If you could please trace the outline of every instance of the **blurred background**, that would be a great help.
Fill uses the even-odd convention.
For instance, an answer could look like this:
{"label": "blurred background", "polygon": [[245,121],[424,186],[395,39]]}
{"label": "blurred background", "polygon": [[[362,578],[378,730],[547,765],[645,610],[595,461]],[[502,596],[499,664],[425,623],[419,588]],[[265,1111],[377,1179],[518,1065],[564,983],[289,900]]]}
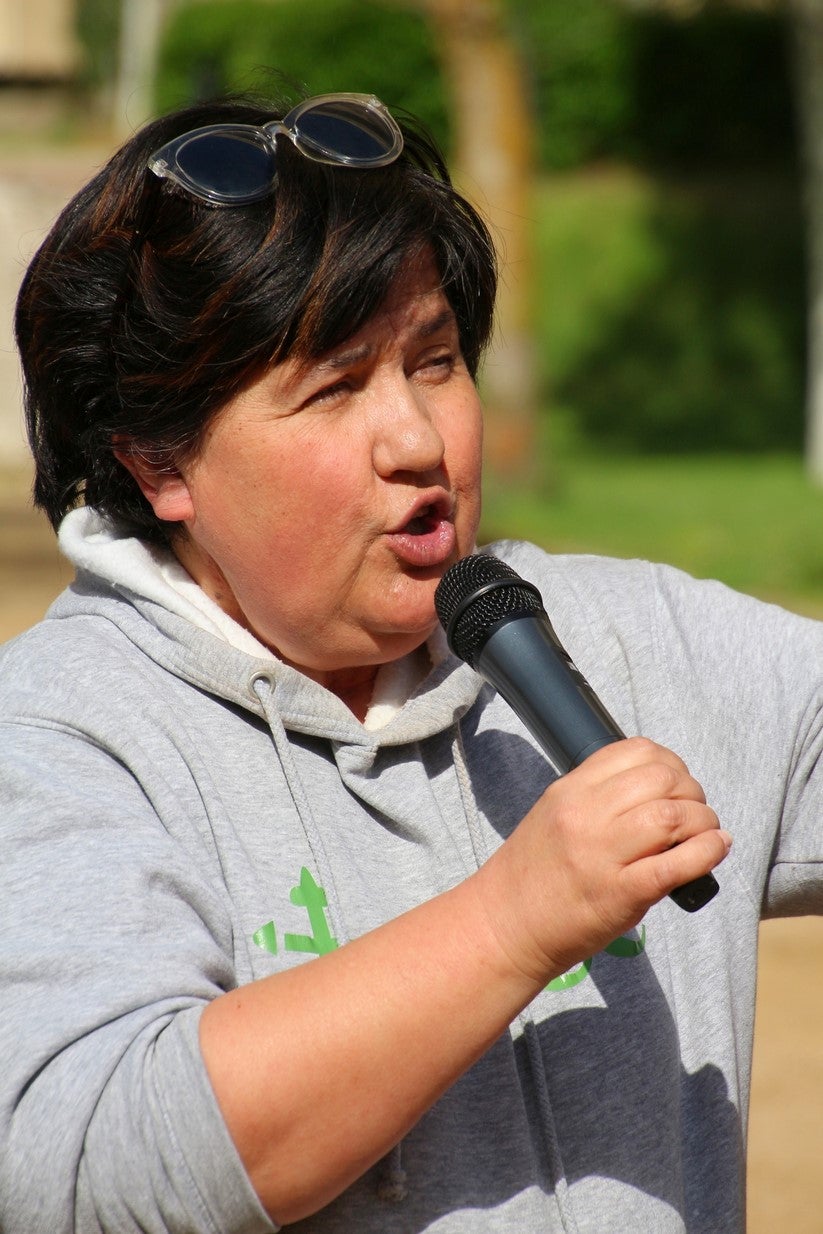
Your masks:
{"label": "blurred background", "polygon": [[[336,90],[372,91],[390,105],[422,116],[445,147],[459,184],[489,218],[499,246],[503,271],[498,334],[481,378],[488,419],[485,536],[524,535],[550,548],[662,559],[823,619],[823,0],[80,0],[0,0],[0,639],[34,622],[68,576],[44,522],[29,506],[30,474],[12,329],[13,301],[25,264],[63,203],[147,117],[198,97],[239,89],[290,97]],[[823,1053],[816,1026],[823,1011],[823,929],[806,920],[764,926],[750,1158],[750,1232],[767,1234],[780,1222],[794,1234],[819,1234],[823,1227],[821,1182]]]}

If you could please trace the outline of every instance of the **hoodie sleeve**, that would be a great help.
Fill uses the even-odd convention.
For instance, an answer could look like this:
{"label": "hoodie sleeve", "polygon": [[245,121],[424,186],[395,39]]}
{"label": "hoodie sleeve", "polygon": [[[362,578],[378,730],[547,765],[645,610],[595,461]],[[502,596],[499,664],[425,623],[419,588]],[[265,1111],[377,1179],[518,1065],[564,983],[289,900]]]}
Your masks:
{"label": "hoodie sleeve", "polygon": [[235,984],[231,961],[231,923],[218,892],[162,824],[145,793],[122,763],[81,733],[44,720],[0,725],[0,833],[4,839],[0,876],[2,1016],[0,1020],[0,1229],[54,1234],[143,1231],[149,1234],[247,1234],[275,1229],[261,1208],[231,1141],[212,1092],[198,1046],[198,1018],[207,1002]]}
{"label": "hoodie sleeve", "polygon": [[766,917],[823,913],[823,625],[733,591],[718,583],[696,581],[668,568],[656,567],[654,627],[657,659],[673,690],[667,701],[676,748],[684,749],[710,800],[736,840],[728,867],[735,870]]}
{"label": "hoodie sleeve", "polygon": [[823,624],[735,591],[717,581],[697,580],[669,566],[594,557],[548,558],[527,546],[515,563],[527,577],[540,579],[558,633],[580,668],[627,733],[643,733],[681,754],[735,841],[721,877],[736,877],[755,911],[767,917],[823,913]]}

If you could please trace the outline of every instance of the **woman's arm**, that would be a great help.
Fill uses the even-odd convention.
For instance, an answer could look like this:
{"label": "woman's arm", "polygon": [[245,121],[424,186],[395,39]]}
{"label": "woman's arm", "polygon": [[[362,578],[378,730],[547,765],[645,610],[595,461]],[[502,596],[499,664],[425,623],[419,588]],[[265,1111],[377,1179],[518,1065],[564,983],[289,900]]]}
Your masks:
{"label": "woman's arm", "polygon": [[[679,885],[707,872],[725,857],[730,841],[681,761],[668,750],[635,737],[601,750],[575,771],[552,785],[486,865],[462,884],[332,953],[217,997],[202,1013],[200,1047],[215,1093],[236,1147],[265,1209],[281,1225],[321,1209],[385,1154],[438,1098],[493,1043],[519,1011],[552,979],[635,925],[651,905]],[[324,1008],[319,1031],[317,1007]]]}

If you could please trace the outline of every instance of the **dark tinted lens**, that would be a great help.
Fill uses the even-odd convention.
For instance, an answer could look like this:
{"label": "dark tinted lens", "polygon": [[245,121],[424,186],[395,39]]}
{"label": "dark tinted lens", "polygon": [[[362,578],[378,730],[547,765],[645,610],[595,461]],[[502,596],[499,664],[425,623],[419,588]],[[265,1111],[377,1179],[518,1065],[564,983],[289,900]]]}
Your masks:
{"label": "dark tinted lens", "polygon": [[363,108],[349,108],[343,103],[328,103],[307,109],[299,118],[294,128],[295,137],[320,151],[346,159],[365,162],[382,157],[391,149],[394,139],[393,135],[379,115],[365,112]]}
{"label": "dark tinted lens", "polygon": [[201,189],[229,198],[238,198],[259,194],[272,184],[274,177],[274,153],[266,146],[236,132],[231,134],[211,133],[194,137],[180,148],[177,154],[177,163],[180,170]]}

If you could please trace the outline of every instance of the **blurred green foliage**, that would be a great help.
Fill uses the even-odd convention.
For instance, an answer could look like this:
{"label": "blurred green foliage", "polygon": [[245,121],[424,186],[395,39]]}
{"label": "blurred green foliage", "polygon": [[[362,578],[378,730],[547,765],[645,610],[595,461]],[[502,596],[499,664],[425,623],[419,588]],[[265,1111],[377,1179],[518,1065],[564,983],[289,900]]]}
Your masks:
{"label": "blurred green foliage", "polygon": [[93,91],[112,82],[116,69],[116,59],[120,25],[120,5],[109,0],[77,0],[76,15],[77,38],[83,51],[80,86]]}
{"label": "blurred green foliage", "polygon": [[673,20],[660,12],[646,12],[636,23],[633,33],[633,112],[626,152],[631,155],[633,145],[639,158],[659,165],[734,166],[793,163],[796,149],[790,58],[790,15],[787,7],[777,3],[768,11],[734,6],[717,0],[710,0],[694,19]]}
{"label": "blurred green foliage", "polygon": [[757,11],[714,0],[686,18],[662,11],[634,9],[619,0],[509,0],[512,27],[530,81],[537,121],[540,158],[545,168],[565,168],[604,158],[663,165],[733,165],[791,160],[794,147],[792,98],[787,47],[789,26],[786,10]]}
{"label": "blurred green foliage", "polygon": [[[785,11],[756,11],[713,0],[687,20],[651,10],[638,10],[616,0],[508,0],[510,31],[519,49],[536,115],[539,159],[543,168],[566,168],[605,158],[666,165],[740,164],[791,159],[794,144]],[[163,40],[157,87],[158,110],[223,91],[267,85],[266,72],[281,74],[290,85],[311,92],[347,89],[372,90],[392,105],[416,113],[448,145],[447,111],[433,34],[420,10],[381,0],[191,0],[173,9]],[[98,48],[113,28],[115,7],[102,0],[80,0],[85,39]]]}
{"label": "blurred green foliage", "polygon": [[743,172],[673,178],[613,166],[552,175],[540,181],[535,198],[535,237],[539,278],[535,320],[545,396],[555,411],[566,410],[582,435],[613,448],[648,451],[801,448],[803,435],[805,310],[802,224],[796,183],[786,175]]}
{"label": "blurred green foliage", "polygon": [[251,90],[291,97],[335,91],[373,92],[394,108],[407,110],[422,119],[443,142],[447,135],[447,116],[430,29],[420,12],[365,0],[246,0],[201,0],[175,9],[165,30],[159,65],[157,93],[158,110],[164,111],[191,100],[235,90]]}
{"label": "blurred green foliage", "polygon": [[669,562],[697,576],[717,578],[738,589],[823,619],[823,546],[819,533],[823,512],[823,491],[812,486],[798,457],[780,454],[738,455],[670,455],[653,458],[619,457],[594,449],[570,452],[561,442],[552,441],[557,474],[552,491],[534,494],[520,486],[497,490],[486,482],[481,543],[502,537],[529,538],[554,552],[591,552]]}
{"label": "blurred green foliage", "polygon": [[635,116],[633,40],[635,17],[613,0],[546,0],[538,4],[527,0],[508,0],[512,30],[529,83],[536,118],[538,155],[543,168],[563,168],[577,166],[602,157],[623,156],[631,142],[631,127]]}
{"label": "blurred green foliage", "polygon": [[[534,211],[538,267],[535,315],[544,404],[581,436],[623,450],[800,450],[803,432],[805,305],[803,237],[788,55],[788,16],[784,5],[767,12],[711,0],[688,19],[631,7],[619,0],[508,0],[510,30],[520,52],[535,117],[541,176]],[[448,150],[448,115],[434,37],[420,10],[385,0],[189,0],[173,7],[162,45],[157,92],[158,111],[219,92],[248,89],[287,96],[336,90],[373,91],[392,106],[420,115]],[[80,0],[81,34],[89,49],[89,80],[101,80],[116,33],[116,5],[104,0]]]}

